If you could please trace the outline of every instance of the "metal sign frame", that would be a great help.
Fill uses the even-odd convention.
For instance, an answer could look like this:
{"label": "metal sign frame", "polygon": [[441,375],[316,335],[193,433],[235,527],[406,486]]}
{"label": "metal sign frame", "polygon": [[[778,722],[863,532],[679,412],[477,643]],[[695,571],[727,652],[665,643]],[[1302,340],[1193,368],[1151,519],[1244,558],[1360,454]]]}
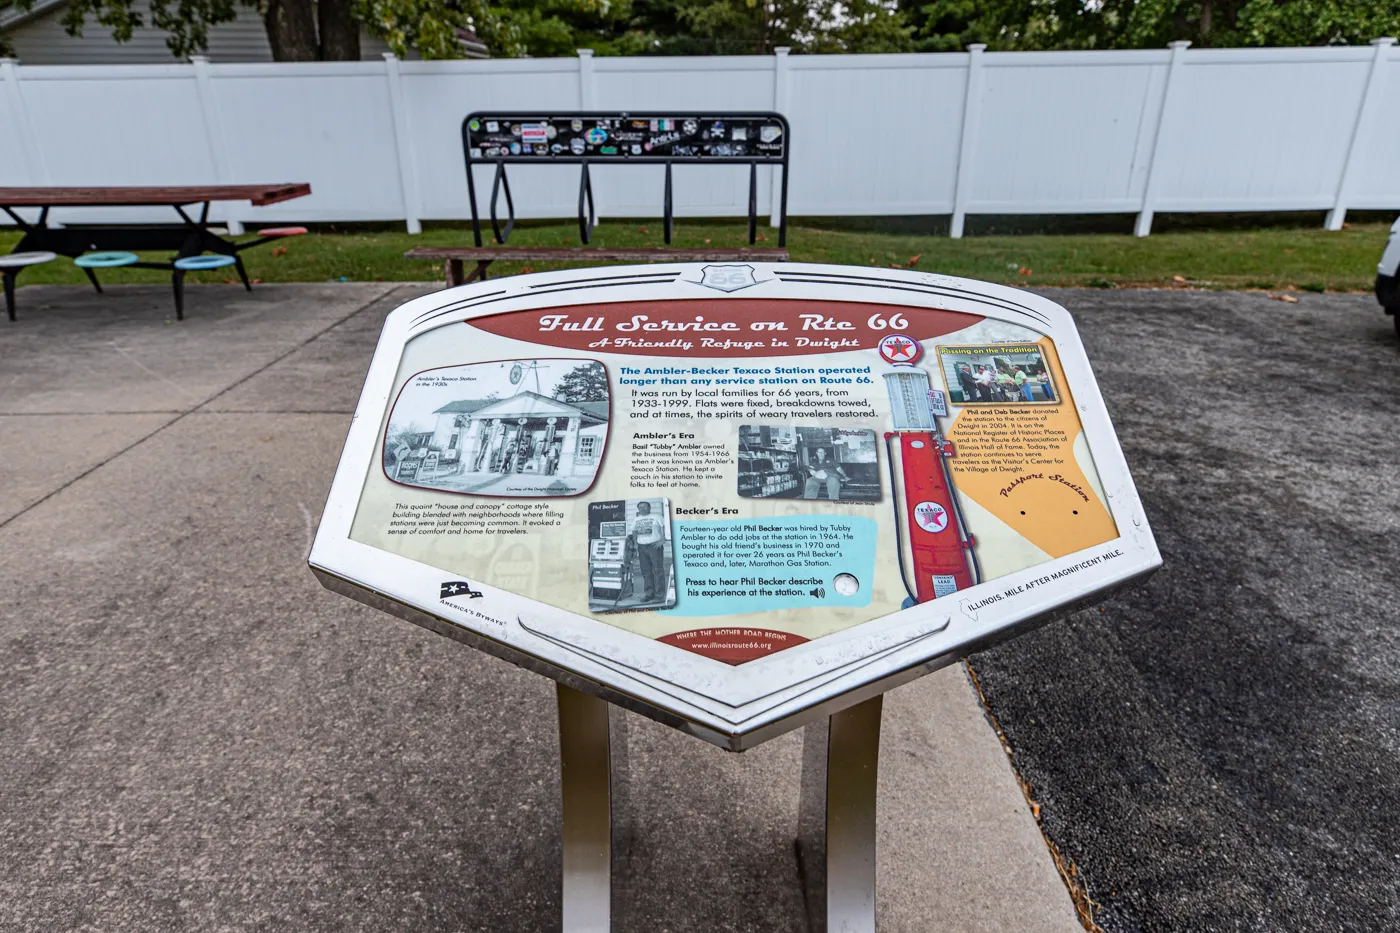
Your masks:
{"label": "metal sign frame", "polygon": [[[704,112],[540,111],[479,111],[468,114],[461,123],[461,131],[475,246],[483,246],[473,165],[495,165],[489,208],[493,236],[498,244],[505,244],[515,225],[515,209],[505,168],[506,164],[579,164],[581,168],[577,215],[581,241],[587,245],[596,222],[590,170],[593,164],[647,164],[664,166],[663,219],[664,243],[671,244],[674,224],[672,166],[676,164],[749,165],[749,182],[747,206],[748,235],[750,246],[757,241],[757,165],[774,165],[780,167],[779,224],[779,247],[786,244],[789,159],[791,148],[791,129],[784,115],[764,111]],[[473,156],[472,126],[478,122],[523,120],[545,121],[558,120],[597,121],[601,120],[742,121],[775,122],[781,125],[783,145],[779,156],[761,154],[680,156],[639,154],[499,154],[492,156]],[[497,204],[504,192],[508,217],[504,228],[499,224]]]}
{"label": "metal sign frame", "polygon": [[[504,312],[601,303],[701,298],[722,303],[732,295],[706,286],[702,264],[660,263],[645,266],[554,271],[462,286],[415,299],[390,313],[373,357],[308,562],[325,586],[506,660],[731,750],[741,750],[860,703],[1019,632],[1074,610],[1159,567],[1160,555],[1070,314],[1055,302],[1018,289],[934,274],[795,263],[753,265],[753,284],[732,297],[842,301],[958,311],[1028,326],[1052,338],[1120,538],[735,666],[687,651],[475,581],[481,595],[469,608],[441,601],[438,588],[449,572],[350,539],[351,526],[367,473],[380,467],[379,446],[403,350],[409,340],[444,326]],[[1114,559],[1046,582],[1047,578],[1112,550]],[[985,604],[982,599],[1024,586],[1026,591]]]}

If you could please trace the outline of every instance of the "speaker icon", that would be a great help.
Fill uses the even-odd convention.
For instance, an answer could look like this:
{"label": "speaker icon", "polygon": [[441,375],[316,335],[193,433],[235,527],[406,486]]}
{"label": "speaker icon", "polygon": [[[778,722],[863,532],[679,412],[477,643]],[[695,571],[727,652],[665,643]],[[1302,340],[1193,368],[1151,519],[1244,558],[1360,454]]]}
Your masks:
{"label": "speaker icon", "polygon": [[810,591],[810,595],[819,599],[825,597],[825,589],[820,587],[815,587]]}

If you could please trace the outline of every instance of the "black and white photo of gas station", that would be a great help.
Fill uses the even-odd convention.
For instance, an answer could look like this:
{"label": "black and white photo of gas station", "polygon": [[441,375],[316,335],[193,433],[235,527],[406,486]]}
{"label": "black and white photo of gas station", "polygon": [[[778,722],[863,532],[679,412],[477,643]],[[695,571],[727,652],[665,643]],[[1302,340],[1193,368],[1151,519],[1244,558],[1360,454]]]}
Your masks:
{"label": "black and white photo of gas station", "polygon": [[497,361],[440,368],[419,373],[406,382],[391,412],[383,446],[383,468],[388,479],[407,485],[453,493],[507,497],[578,496],[593,485],[606,446],[609,417],[608,378],[602,363],[583,359],[534,359]]}

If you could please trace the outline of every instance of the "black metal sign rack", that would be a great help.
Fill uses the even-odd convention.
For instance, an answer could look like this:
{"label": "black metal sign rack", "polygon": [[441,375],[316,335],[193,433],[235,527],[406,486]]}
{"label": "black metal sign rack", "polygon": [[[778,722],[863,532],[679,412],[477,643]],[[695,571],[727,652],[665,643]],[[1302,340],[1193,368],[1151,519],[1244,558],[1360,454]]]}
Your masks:
{"label": "black metal sign rack", "polygon": [[[749,166],[748,213],[749,244],[757,242],[757,166],[766,164],[780,166],[779,247],[785,246],[790,132],[786,119],[776,112],[563,112],[480,111],[468,115],[461,125],[475,245],[483,246],[472,167],[480,163],[496,166],[488,212],[495,241],[504,245],[515,225],[515,213],[506,164],[579,164],[578,222],[581,241],[587,245],[596,222],[589,166],[597,164],[660,164],[665,166],[663,205],[665,242],[670,245],[673,229],[673,164],[729,164]],[[503,192],[508,216],[503,227],[499,220],[498,205]]]}

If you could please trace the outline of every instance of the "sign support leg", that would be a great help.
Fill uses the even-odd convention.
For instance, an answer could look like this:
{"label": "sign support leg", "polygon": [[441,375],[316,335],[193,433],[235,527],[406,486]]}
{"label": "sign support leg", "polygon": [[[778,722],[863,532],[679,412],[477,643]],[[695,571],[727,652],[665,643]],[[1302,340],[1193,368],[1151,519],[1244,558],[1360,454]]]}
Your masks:
{"label": "sign support leg", "polygon": [[804,736],[798,848],[810,929],[818,933],[875,933],[876,805],[882,696],[875,697],[807,727]]}
{"label": "sign support leg", "polygon": [[609,933],[611,912],[611,764],[608,702],[557,684],[562,785],[563,872],[562,923],[563,933]]}

